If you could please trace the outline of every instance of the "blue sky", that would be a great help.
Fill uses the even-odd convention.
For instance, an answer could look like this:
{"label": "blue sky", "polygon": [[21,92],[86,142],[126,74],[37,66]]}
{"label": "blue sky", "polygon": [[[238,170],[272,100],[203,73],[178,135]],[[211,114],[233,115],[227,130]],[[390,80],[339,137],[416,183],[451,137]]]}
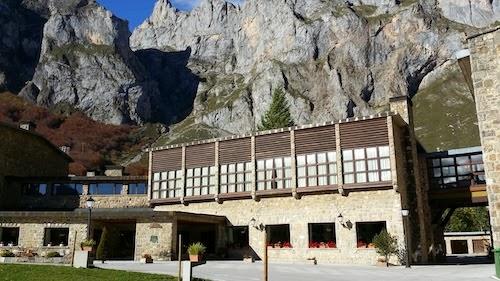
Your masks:
{"label": "blue sky", "polygon": [[[121,18],[128,20],[130,29],[132,30],[141,23],[148,17],[149,17],[153,9],[156,0],[98,0],[98,2],[105,6],[105,7],[113,12],[113,14]],[[179,10],[190,10],[197,5],[200,0],[171,0],[172,4]],[[241,3],[245,0],[230,0],[231,2],[236,3]]]}

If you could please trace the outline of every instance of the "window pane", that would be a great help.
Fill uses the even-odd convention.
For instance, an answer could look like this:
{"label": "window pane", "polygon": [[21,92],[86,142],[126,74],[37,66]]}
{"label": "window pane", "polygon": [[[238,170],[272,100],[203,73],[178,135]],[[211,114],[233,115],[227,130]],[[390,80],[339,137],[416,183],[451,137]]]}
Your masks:
{"label": "window pane", "polygon": [[337,174],[337,165],[335,164],[330,164],[329,167],[329,174]]}
{"label": "window pane", "polygon": [[390,162],[389,158],[382,158],[384,159],[380,159],[380,167],[381,165],[380,169],[385,170],[387,170],[391,168],[390,166]]}
{"label": "window pane", "polygon": [[376,160],[368,160],[367,162],[368,166],[368,170],[372,171],[377,170],[378,170],[378,161]]}
{"label": "window pane", "polygon": [[202,180],[202,186],[208,186],[208,177],[203,177]]}
{"label": "window pane", "polygon": [[304,178],[299,178],[298,181],[298,187],[306,187],[306,179]]}
{"label": "window pane", "polygon": [[187,172],[187,177],[192,177],[194,173],[193,174],[193,169],[188,169]]}
{"label": "window pane", "polygon": [[291,157],[285,157],[284,160],[284,167],[291,167]]}
{"label": "window pane", "polygon": [[316,170],[316,166],[311,166],[313,167],[308,167],[308,176],[315,176],[317,174]]}
{"label": "window pane", "polygon": [[318,177],[318,186],[323,186],[328,185],[327,177],[325,176],[323,177]]}
{"label": "window pane", "polygon": [[348,174],[344,175],[344,182],[348,184],[353,183],[354,183],[354,175],[352,174]]}
{"label": "window pane", "polygon": [[209,167],[203,167],[202,170],[202,175],[204,176],[208,176],[209,174]]}
{"label": "window pane", "polygon": [[360,160],[362,161],[356,161],[356,171],[365,171],[366,169],[366,164],[364,160]]}
{"label": "window pane", "polygon": [[231,173],[237,172],[236,171],[236,165],[234,164],[230,164],[228,168],[228,172]]}
{"label": "window pane", "polygon": [[168,172],[162,172],[161,175],[161,180],[164,180],[168,179]]}
{"label": "window pane", "polygon": [[313,186],[318,186],[318,182],[316,177],[312,177],[314,178],[310,178],[308,179],[309,183],[309,186],[315,187]]}
{"label": "window pane", "polygon": [[379,181],[379,173],[377,172],[369,172],[368,175],[369,182],[375,182]]}
{"label": "window pane", "polygon": [[260,180],[264,180],[265,178],[265,172],[261,171],[263,172],[258,172],[257,175],[257,179]]}
{"label": "window pane", "polygon": [[342,151],[343,159],[343,160],[347,160],[348,161],[353,160],[353,151],[351,150],[344,150]]}
{"label": "window pane", "polygon": [[318,175],[326,175],[327,173],[327,166],[325,165],[319,165],[318,168]]}
{"label": "window pane", "polygon": [[155,181],[159,181],[160,179],[160,173],[154,173],[153,180]]}
{"label": "window pane", "polygon": [[290,178],[291,176],[291,168],[287,168],[284,170],[285,173],[284,177],[286,178]]}
{"label": "window pane", "polygon": [[236,182],[236,178],[235,174],[231,174],[230,173],[228,182],[230,183],[234,183]]}
{"label": "window pane", "polygon": [[336,162],[336,152],[328,152],[328,161],[331,162]]}
{"label": "window pane", "polygon": [[433,169],[434,177],[440,177],[441,175],[441,169],[439,168],[435,168]]}
{"label": "window pane", "polygon": [[161,188],[162,190],[166,190],[167,188],[167,182],[161,182]]}
{"label": "window pane", "polygon": [[390,155],[389,151],[389,147],[387,146],[381,146],[383,147],[379,147],[379,157],[389,157]]}
{"label": "window pane", "polygon": [[326,153],[319,153],[318,155],[317,153],[318,163],[325,163],[327,162],[327,158]]}
{"label": "window pane", "polygon": [[245,170],[248,171],[252,170],[252,163],[251,162],[247,162],[245,165]]}
{"label": "window pane", "polygon": [[273,167],[273,159],[270,159],[266,160],[266,169],[272,169]]}
{"label": "window pane", "polygon": [[356,179],[357,183],[363,183],[367,181],[366,176],[366,174],[364,173],[357,173],[356,175]]}
{"label": "window pane", "polygon": [[175,177],[175,171],[169,171],[168,174],[168,179],[174,179]]}
{"label": "window pane", "polygon": [[441,160],[442,166],[451,166],[455,165],[454,162],[454,158],[444,158],[442,159]]}
{"label": "window pane", "polygon": [[243,163],[238,163],[236,169],[237,167],[237,171],[239,172],[243,172],[245,170],[245,166],[244,168],[245,164]]}
{"label": "window pane", "polygon": [[354,171],[354,169],[353,162],[346,162],[348,163],[344,163],[344,172],[349,173]]}
{"label": "window pane", "polygon": [[299,155],[301,156],[297,156],[297,165],[300,166],[304,166],[306,162],[306,159],[304,155]]}
{"label": "window pane", "polygon": [[367,148],[367,158],[377,158],[377,148],[375,147],[371,147],[373,148]]}
{"label": "window pane", "polygon": [[265,182],[258,182],[257,185],[257,189],[260,190],[264,190],[265,188]]}
{"label": "window pane", "polygon": [[316,163],[315,154],[311,154],[307,155],[307,164],[312,165],[310,164],[314,164]]}
{"label": "window pane", "polygon": [[355,159],[364,159],[365,157],[365,150],[363,149],[355,149],[354,151],[354,155]]}
{"label": "window pane", "polygon": [[261,170],[265,169],[265,165],[264,162],[265,164],[264,160],[261,160],[257,161],[257,167],[260,171]]}
{"label": "window pane", "polygon": [[158,190],[159,188],[159,183],[158,182],[154,182],[153,185],[153,190]]}
{"label": "window pane", "polygon": [[196,178],[195,177],[193,186],[200,186],[201,183],[200,178]]}
{"label": "window pane", "polygon": [[221,165],[220,169],[221,167],[221,169],[220,173],[224,174],[227,173],[228,169],[228,166],[226,165]]}
{"label": "window pane", "polygon": [[297,169],[297,176],[300,177],[304,177],[305,175],[305,169],[307,168],[303,167],[301,167]]}
{"label": "window pane", "polygon": [[381,174],[381,180],[384,181],[390,181],[391,179],[391,172],[389,171],[382,171]]}
{"label": "window pane", "polygon": [[276,160],[275,158],[275,166],[276,168],[280,168],[284,165],[281,164],[283,164],[283,160],[281,158],[277,158]]}
{"label": "window pane", "polygon": [[337,184],[337,176],[335,175],[329,177],[330,183],[328,184]]}

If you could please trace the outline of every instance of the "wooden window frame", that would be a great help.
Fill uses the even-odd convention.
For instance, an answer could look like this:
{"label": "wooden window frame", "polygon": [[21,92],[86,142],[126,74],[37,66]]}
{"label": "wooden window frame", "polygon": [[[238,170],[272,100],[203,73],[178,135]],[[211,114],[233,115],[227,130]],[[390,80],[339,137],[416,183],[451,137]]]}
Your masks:
{"label": "wooden window frame", "polygon": [[[291,171],[292,169],[291,156],[282,156],[278,157],[264,159],[260,159],[256,160],[257,164],[256,171],[256,191],[289,189],[293,186],[286,187],[286,180],[292,182],[293,177]],[[266,164],[268,160],[273,160],[273,168],[268,169]],[[278,168],[276,166],[276,160],[280,158],[283,164],[282,167]],[[258,161],[264,161],[264,169],[258,169]],[[283,177],[278,179],[277,175],[277,170],[281,170]],[[285,164],[285,158],[290,158],[290,166],[288,167]],[[258,176],[260,172],[264,172],[265,178],[261,180]],[[271,171],[273,175],[271,179],[267,178],[267,171]],[[290,170],[290,177],[285,177],[286,173],[284,172],[288,169]],[[259,183],[264,183],[264,189],[259,189]],[[278,182],[281,182],[283,188],[278,188]],[[271,188],[268,188],[268,183],[271,182]]]}
{"label": "wooden window frame", "polygon": [[[212,178],[217,176],[215,166],[205,166],[201,167],[197,167],[191,168],[186,169],[185,186],[185,192],[184,196],[188,197],[214,194],[217,192],[211,192],[211,189],[216,189],[215,180],[212,183]],[[203,175],[203,169],[208,168],[208,175]],[[198,176],[195,175],[195,170],[200,169],[200,175]],[[200,179],[199,180],[200,185],[195,185],[196,179]],[[204,179],[206,179],[207,185],[202,184]],[[190,170],[192,170],[192,175],[190,176],[188,175]],[[203,189],[207,190],[206,194],[202,193]],[[192,195],[188,195],[188,191],[192,191]],[[188,181],[192,182],[191,186],[188,185]],[[196,195],[196,191],[198,191]]]}
{"label": "wooden window frame", "polygon": [[[319,152],[311,153],[296,155],[296,159],[301,156],[305,157],[305,165],[299,165],[297,160],[297,167],[296,165],[297,175],[297,187],[299,188],[316,187],[333,186],[337,185],[338,181],[338,174],[337,172],[338,168],[336,158],[336,151],[328,151],[324,152]],[[323,163],[318,163],[318,154],[322,154],[326,154],[327,162]],[[314,154],[315,160],[315,164],[307,164],[307,156]],[[327,173],[324,175],[319,175],[319,166],[324,166],[322,165],[326,165]],[[319,185],[319,177],[327,177],[327,185]],[[309,175],[309,167],[315,167],[316,175]],[[305,176],[299,176],[298,172],[300,168],[305,168]],[[328,153],[335,153],[334,161],[331,161],[328,157]],[[301,179],[306,179],[306,186],[300,186],[299,183]],[[316,185],[310,185],[310,179],[315,178],[317,183]],[[334,176],[336,180],[335,184],[330,182],[330,177]],[[330,165],[335,165],[336,170],[330,171]]]}
{"label": "wooden window frame", "polygon": [[[229,191],[229,186],[234,184],[235,192],[252,192],[252,173],[251,162],[242,162],[244,163],[238,162],[240,163],[236,163],[222,164],[220,165],[219,174],[220,178],[219,185],[219,190],[221,194],[234,193]],[[239,172],[237,168],[238,164],[244,164],[244,170]],[[230,184],[229,180],[229,176],[235,175],[235,182]],[[229,172],[229,165],[235,165],[235,172]],[[223,166],[227,166],[227,172],[223,173],[221,172]],[[237,180],[239,175],[243,175],[243,182]],[[239,186],[243,185],[243,190],[239,190]],[[225,183],[223,183],[223,178],[225,179]],[[248,163],[250,167],[247,169]],[[249,188],[246,187],[249,186]]]}
{"label": "wooden window frame", "polygon": [[[444,189],[465,187],[458,184],[463,181],[468,179],[463,179],[469,175],[463,175],[459,174],[458,167],[468,167],[473,175],[484,175],[484,159],[481,161],[473,161],[472,157],[480,155],[482,156],[482,153],[473,153],[469,154],[450,155],[439,157],[433,157],[428,159],[429,166],[428,171],[431,181],[431,188],[438,189]],[[454,168],[454,175],[445,176],[443,172],[444,168]],[[457,158],[461,158],[464,157],[468,157],[467,163],[463,164],[458,164]],[[454,163],[451,165],[443,165],[443,159],[447,159],[452,158]],[[454,178],[454,182],[446,183],[443,181],[447,178]],[[434,171],[435,169],[439,169],[439,176],[435,176]],[[436,160],[440,163],[436,166],[433,164]],[[482,169],[477,169],[477,165],[482,165]],[[481,180],[482,183],[485,180]]]}
{"label": "wooden window frame", "polygon": [[[182,188],[183,184],[181,184],[181,187],[177,187],[177,182],[182,182],[182,176],[183,170],[169,170],[171,171],[157,172],[154,174],[159,174],[159,179],[157,180],[153,179],[153,184],[151,192],[153,200],[161,199],[180,198],[182,195]],[[169,179],[169,173],[174,172],[174,177]],[[156,182],[158,185],[158,190],[153,189]],[[174,192],[174,196],[172,197],[169,196],[171,190]],[[166,188],[162,190],[162,183],[165,183]],[[171,181],[173,184],[174,188],[169,188]],[[166,196],[162,198],[162,192],[166,192]],[[162,174],[165,173],[166,177],[164,180]],[[155,198],[155,194],[158,196]]]}
{"label": "wooden window frame", "polygon": [[[371,147],[365,147],[345,149],[342,150],[342,157],[343,177],[343,181],[345,185],[354,184],[368,184],[380,182],[386,182],[391,180],[391,178],[387,180],[382,180],[382,172],[391,172],[392,168],[389,163],[389,169],[381,169],[381,160],[385,159],[390,161],[390,155],[382,157],[380,155],[380,148],[387,147],[389,146],[373,146]],[[367,150],[371,148],[376,148],[377,157],[368,158]],[[360,161],[364,160],[365,167],[365,171],[357,171],[356,162]],[[377,160],[377,170],[369,170],[368,162],[373,160]],[[358,149],[363,149],[365,158],[361,159],[356,159],[355,150],[360,150]],[[343,156],[343,151],[352,151],[352,160],[345,160]],[[378,181],[369,181],[369,173],[377,172],[378,176]],[[345,172],[345,167],[346,163],[352,163],[353,167],[353,172]],[[357,174],[364,174],[366,181],[362,182],[358,182]],[[352,175],[355,182],[346,182],[346,176]]]}

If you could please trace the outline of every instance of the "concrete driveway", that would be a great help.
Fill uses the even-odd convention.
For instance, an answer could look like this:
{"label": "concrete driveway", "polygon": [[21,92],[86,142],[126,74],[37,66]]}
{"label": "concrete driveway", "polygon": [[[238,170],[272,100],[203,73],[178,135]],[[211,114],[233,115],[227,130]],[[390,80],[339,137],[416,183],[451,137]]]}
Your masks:
{"label": "concrete driveway", "polygon": [[[324,280],[331,281],[421,281],[479,281],[494,280],[490,278],[494,273],[494,265],[489,264],[428,266],[415,266],[410,269],[402,267],[394,267],[386,268],[382,267],[366,266],[322,265],[290,264],[270,264],[270,281],[320,281]],[[257,262],[252,264],[248,264],[241,261],[210,261],[205,264],[194,268],[192,273],[195,277],[217,281],[255,281],[262,280],[262,262]],[[103,264],[99,262],[94,265],[101,268],[140,272],[176,275],[177,267],[177,262],[163,262],[152,264],[141,264],[134,262],[107,262]]]}

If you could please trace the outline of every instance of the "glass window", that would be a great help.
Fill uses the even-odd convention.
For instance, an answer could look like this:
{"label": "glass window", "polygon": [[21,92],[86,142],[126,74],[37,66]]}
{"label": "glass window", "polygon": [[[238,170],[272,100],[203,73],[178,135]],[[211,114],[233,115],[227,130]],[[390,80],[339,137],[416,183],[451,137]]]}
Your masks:
{"label": "glass window", "polygon": [[356,222],[357,245],[358,248],[375,248],[373,241],[374,237],[386,229],[386,222]]}
{"label": "glass window", "polygon": [[335,223],[311,223],[307,226],[309,226],[309,248],[336,248],[336,242]]}
{"label": "glass window", "polygon": [[24,195],[35,196],[43,196],[47,194],[47,190],[48,188],[47,184],[41,183],[28,183],[23,186],[23,193]]}
{"label": "glass window", "polygon": [[292,246],[290,242],[290,229],[289,225],[285,224],[283,225],[267,225],[266,228],[266,232],[267,236],[268,246],[275,248],[291,248]]}
{"label": "glass window", "polygon": [[[251,184],[252,180],[251,176],[252,172],[252,166],[250,162],[245,163],[238,163],[221,165],[221,167],[229,166],[229,169],[223,169],[228,172],[220,172],[220,193],[239,192],[246,192],[251,191]],[[261,164],[263,167],[265,165]]]}
{"label": "glass window", "polygon": [[128,185],[128,193],[131,194],[147,194],[147,190],[146,183],[132,183]]}
{"label": "glass window", "polygon": [[83,185],[79,183],[57,183],[52,185],[52,194],[55,195],[73,195],[77,196],[82,194],[83,190]]}
{"label": "glass window", "polygon": [[19,237],[19,227],[1,227],[0,230],[0,244],[2,244],[5,246],[16,246],[18,245]]}
{"label": "glass window", "polygon": [[343,163],[344,181],[346,184],[371,182],[386,181],[391,181],[391,173],[389,153],[389,146],[383,146],[381,147],[360,148],[353,150],[343,150],[343,156],[348,156],[343,158]]}
{"label": "glass window", "polygon": [[[153,182],[152,199],[160,199],[180,197],[183,184],[182,179],[183,170],[175,170],[173,171],[166,171],[161,173],[161,177]],[[195,171],[192,169],[186,170],[186,175],[190,174],[193,175]],[[193,181],[192,177],[190,180],[186,180],[186,184],[190,184],[192,187]],[[135,191],[140,192],[142,191],[142,186],[138,185]],[[141,193],[134,193],[137,194],[143,194]],[[129,193],[130,191],[130,185],[129,187]],[[144,192],[147,193],[147,190]]]}
{"label": "glass window", "polygon": [[277,157],[277,158],[262,160],[258,160],[258,162],[263,161],[265,162],[265,167],[257,168],[257,190],[276,189],[280,189],[287,188],[292,185],[287,182],[290,181],[291,183],[291,157]]}
{"label": "glass window", "polygon": [[319,153],[304,155],[298,155],[296,159],[308,159],[305,161],[297,161],[297,169],[298,187],[302,187],[323,186],[333,185],[337,184],[336,177],[337,173],[336,164],[336,152],[321,152]]}
{"label": "glass window", "polygon": [[94,195],[117,195],[121,194],[123,184],[119,183],[94,183],[89,185],[89,194]]}
{"label": "glass window", "polygon": [[[206,195],[215,193],[215,188],[216,170],[214,166],[207,166],[203,167],[188,169],[186,180],[186,196],[195,196]],[[176,194],[180,193],[182,188],[182,181],[176,181]],[[229,170],[233,170],[236,168],[230,165]],[[227,171],[228,167],[227,166],[223,168]]]}
{"label": "glass window", "polygon": [[69,234],[69,228],[45,228],[44,239],[44,246],[68,246]]}

